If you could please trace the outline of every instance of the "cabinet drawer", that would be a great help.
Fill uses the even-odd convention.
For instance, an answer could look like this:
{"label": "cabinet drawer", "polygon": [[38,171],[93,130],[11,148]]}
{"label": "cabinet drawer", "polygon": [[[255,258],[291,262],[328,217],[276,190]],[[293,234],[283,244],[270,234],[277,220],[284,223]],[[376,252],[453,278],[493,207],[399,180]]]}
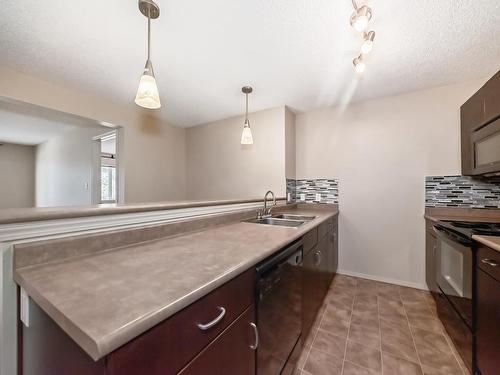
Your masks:
{"label": "cabinet drawer", "polygon": [[[108,361],[108,369],[112,375],[144,374],[153,375],[162,375],[175,374],[182,368],[237,318],[247,307],[253,303],[255,270],[250,269],[179,312],[142,335],[110,354]],[[221,315],[221,307],[225,309],[225,313],[222,319],[212,327],[205,330],[200,329],[198,324],[205,324],[212,321]]]}
{"label": "cabinet drawer", "polygon": [[493,277],[500,282],[500,253],[496,251],[484,246],[480,246],[477,255],[477,261],[478,267]]}
{"label": "cabinet drawer", "polygon": [[315,228],[307,232],[303,237],[303,249],[304,255],[306,254],[312,249],[316,246],[318,239],[318,230],[319,229]]}
{"label": "cabinet drawer", "polygon": [[255,313],[253,305],[230,326],[213,342],[207,347],[179,373],[183,375],[211,374],[230,375],[234,374],[243,375],[255,375],[255,350],[250,347],[257,343],[256,333],[251,324],[255,322]]}
{"label": "cabinet drawer", "polygon": [[334,218],[331,218],[327,220],[319,225],[318,230],[318,241],[322,239],[327,233],[333,230],[333,226]]}

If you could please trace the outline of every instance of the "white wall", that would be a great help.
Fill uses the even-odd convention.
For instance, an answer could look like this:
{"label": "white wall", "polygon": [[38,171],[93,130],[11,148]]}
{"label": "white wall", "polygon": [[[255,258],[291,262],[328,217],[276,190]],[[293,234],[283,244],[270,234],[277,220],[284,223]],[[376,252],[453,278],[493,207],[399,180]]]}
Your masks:
{"label": "white wall", "polygon": [[241,133],[243,127],[244,117],[240,116],[189,128],[186,133],[187,181],[187,199],[219,199],[262,198],[267,190],[271,190],[278,196],[285,196],[286,187],[285,180],[285,107],[279,107],[249,114],[249,118],[254,142],[252,146],[244,146],[240,144]]}
{"label": "white wall", "polygon": [[367,276],[419,287],[425,287],[424,262],[425,251],[424,214],[424,189],[425,175],[460,174],[460,161],[459,108],[485,81],[477,81],[352,104],[346,107],[344,112],[338,108],[324,108],[296,116],[297,168],[297,178],[335,177],[339,179],[340,225],[340,244],[339,269],[344,272]]}
{"label": "white wall", "polygon": [[126,172],[123,176],[125,188],[125,203],[135,203],[185,199],[186,182],[185,139],[185,129],[175,127],[154,117],[154,113],[140,108],[133,102],[135,92],[130,93],[131,97],[130,104],[126,105],[117,104],[110,98],[101,96],[89,95],[75,88],[64,87],[30,76],[26,75],[5,67],[0,67],[0,96],[14,99],[110,123],[124,128],[123,144],[121,148],[121,161]]}
{"label": "white wall", "polygon": [[0,209],[5,208],[15,208],[34,207],[35,193],[34,189],[35,181],[35,148],[31,146],[3,143],[0,147]]}
{"label": "white wall", "polygon": [[296,179],[296,135],[295,114],[288,108],[286,108],[285,115],[285,175],[287,179]]}
{"label": "white wall", "polygon": [[42,207],[88,205],[92,204],[93,175],[93,171],[100,170],[100,165],[92,165],[96,162],[99,163],[99,159],[95,159],[93,153],[93,137],[110,131],[104,128],[99,129],[82,127],[67,132],[41,144],[36,147],[36,207]]}

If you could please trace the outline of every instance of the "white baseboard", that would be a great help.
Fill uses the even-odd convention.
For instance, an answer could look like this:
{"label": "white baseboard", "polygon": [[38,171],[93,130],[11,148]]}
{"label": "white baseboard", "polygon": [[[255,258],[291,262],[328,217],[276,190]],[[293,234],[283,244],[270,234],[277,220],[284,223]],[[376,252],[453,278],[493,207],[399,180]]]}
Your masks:
{"label": "white baseboard", "polygon": [[389,278],[378,276],[370,275],[351,271],[343,270],[338,269],[337,273],[339,274],[367,279],[382,282],[418,289],[427,291],[428,289],[427,285],[419,283],[414,283],[396,279]]}

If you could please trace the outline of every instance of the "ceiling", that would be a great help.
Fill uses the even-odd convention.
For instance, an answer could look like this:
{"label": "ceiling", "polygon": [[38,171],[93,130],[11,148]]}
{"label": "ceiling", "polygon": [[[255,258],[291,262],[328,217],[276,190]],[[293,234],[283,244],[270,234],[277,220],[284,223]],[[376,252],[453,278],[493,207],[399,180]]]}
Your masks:
{"label": "ceiling", "polygon": [[[361,41],[348,22],[352,9],[351,0],[177,0],[157,0],[161,10],[160,18],[152,21],[152,58],[163,107],[154,114],[178,126],[190,126],[239,114],[244,110],[244,97],[239,88],[247,83],[253,85],[254,91],[250,99],[250,111],[286,104],[300,112],[323,106],[367,99],[491,76],[500,68],[500,0],[425,0],[411,1],[391,0],[367,0],[375,13],[370,27],[377,32],[374,49],[367,62],[367,69],[360,80],[352,68],[352,59],[357,55]],[[0,10],[0,64],[64,85],[132,105],[146,57],[146,19],[140,14],[135,0],[79,1],[56,0],[46,1],[25,0],[4,2]]]}
{"label": "ceiling", "polygon": [[38,145],[56,137],[61,136],[70,131],[83,127],[96,129],[104,134],[112,129],[96,124],[90,120],[86,120],[77,116],[67,115],[60,112],[45,109],[25,103],[0,101],[0,142],[27,145]]}

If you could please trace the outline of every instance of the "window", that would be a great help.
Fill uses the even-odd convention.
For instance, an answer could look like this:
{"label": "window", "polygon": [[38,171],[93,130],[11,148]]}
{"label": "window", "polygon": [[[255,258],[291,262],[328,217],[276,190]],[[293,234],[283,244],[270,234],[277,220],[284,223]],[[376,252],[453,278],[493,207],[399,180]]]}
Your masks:
{"label": "window", "polygon": [[116,203],[116,167],[107,165],[101,165],[101,203]]}

